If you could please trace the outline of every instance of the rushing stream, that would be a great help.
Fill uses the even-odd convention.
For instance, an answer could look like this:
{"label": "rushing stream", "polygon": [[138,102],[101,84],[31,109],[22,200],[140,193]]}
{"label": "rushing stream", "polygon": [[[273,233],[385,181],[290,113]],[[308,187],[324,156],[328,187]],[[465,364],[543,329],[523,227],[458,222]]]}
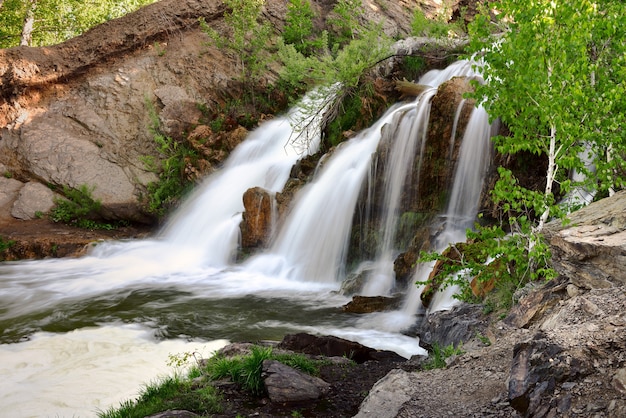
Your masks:
{"label": "rushing stream", "polygon": [[[10,262],[0,263],[0,405],[13,416],[30,417],[90,416],[136,394],[143,384],[172,369],[167,366],[168,355],[196,350],[206,355],[230,341],[243,340],[280,339],[287,333],[302,332],[341,336],[376,348],[392,350],[406,357],[425,353],[416,340],[401,333],[412,323],[419,308],[413,285],[403,309],[386,314],[350,315],[336,309],[350,300],[337,292],[346,273],[346,254],[351,223],[360,190],[370,171],[371,158],[387,126],[398,124],[396,137],[405,136],[390,165],[399,171],[387,174],[385,199],[389,201],[382,233],[384,240],[373,263],[375,273],[366,287],[367,294],[388,294],[393,276],[393,239],[397,201],[405,180],[406,158],[420,152],[431,99],[438,85],[456,75],[473,75],[469,62],[459,62],[444,70],[427,73],[419,83],[433,86],[414,102],[392,107],[380,120],[337,149],[316,174],[316,178],[297,195],[288,220],[277,228],[276,238],[270,248],[241,264],[234,263],[239,237],[238,227],[243,209],[242,195],[248,188],[259,186],[275,193],[283,189],[292,165],[305,154],[317,152],[320,132],[309,132],[303,142],[293,141],[292,114],[263,124],[231,154],[223,169],[206,179],[157,237],[146,240],[100,243],[86,256],[76,259]],[[463,230],[474,217],[484,169],[488,164],[489,124],[481,108],[475,110],[463,141],[468,143],[468,157],[462,157],[457,169],[460,209],[452,201],[446,218],[463,220],[449,224],[450,239],[464,239]]]}

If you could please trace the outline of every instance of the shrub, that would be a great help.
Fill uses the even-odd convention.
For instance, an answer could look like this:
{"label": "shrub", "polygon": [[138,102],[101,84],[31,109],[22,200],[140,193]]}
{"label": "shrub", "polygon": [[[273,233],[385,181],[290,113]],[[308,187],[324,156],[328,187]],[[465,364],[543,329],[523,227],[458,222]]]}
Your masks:
{"label": "shrub", "polygon": [[50,219],[55,222],[60,222],[70,226],[74,226],[85,229],[114,229],[113,225],[109,223],[103,223],[95,220],[99,218],[101,209],[101,201],[93,199],[92,194],[94,188],[90,188],[87,184],[82,184],[78,189],[74,189],[67,186],[62,187],[65,198],[54,198],[55,205],[50,212]]}

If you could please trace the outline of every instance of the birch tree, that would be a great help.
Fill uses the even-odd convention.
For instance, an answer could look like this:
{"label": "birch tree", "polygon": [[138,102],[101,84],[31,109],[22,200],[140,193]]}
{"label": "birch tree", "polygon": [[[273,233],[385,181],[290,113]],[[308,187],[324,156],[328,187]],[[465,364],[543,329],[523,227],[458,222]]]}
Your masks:
{"label": "birch tree", "polygon": [[[472,54],[479,61],[485,84],[475,83],[475,93],[471,94],[489,113],[492,119],[500,118],[510,133],[493,139],[497,148],[503,154],[515,154],[523,151],[542,156],[547,162],[542,190],[532,190],[522,187],[511,171],[501,167],[497,170],[500,177],[491,193],[494,201],[505,215],[499,224],[479,227],[468,233],[469,244],[464,253],[472,255],[462,262],[451,260],[440,254],[422,255],[422,261],[437,259],[446,261],[444,285],[458,284],[461,288],[460,298],[472,299],[472,292],[465,277],[454,274],[462,271],[479,281],[493,281],[500,294],[509,294],[509,305],[515,290],[531,280],[554,277],[555,273],[550,266],[550,251],[541,234],[547,220],[564,217],[565,212],[557,200],[574,186],[569,178],[570,171],[577,170],[586,174],[584,185],[603,196],[613,189],[624,188],[626,176],[626,89],[626,30],[623,20],[626,15],[626,5],[623,1],[601,0],[501,0],[493,4],[499,18],[492,26],[487,15],[478,16],[470,28]],[[585,165],[587,157],[593,164],[595,171]]]}
{"label": "birch tree", "polygon": [[[623,109],[624,99],[618,97],[624,86],[620,68],[613,68],[615,61],[623,62],[624,40],[620,20],[626,11],[622,2],[581,0],[564,1],[546,0],[502,0],[497,6],[508,28],[499,41],[486,36],[473,44],[477,51],[482,51],[484,84],[477,86],[475,96],[485,107],[493,118],[499,117],[510,130],[510,135],[495,138],[499,152],[510,154],[526,151],[545,156],[548,162],[545,177],[545,189],[539,193],[528,190],[518,190],[539,219],[533,229],[541,231],[546,221],[558,213],[555,203],[555,188],[558,184],[561,195],[572,187],[567,175],[570,170],[586,171],[588,182],[593,182],[593,187],[608,189],[607,181],[615,182],[621,187],[623,180],[614,176],[617,165],[615,159],[606,161],[607,149],[614,154],[624,151],[624,140],[620,122],[624,115],[617,110]],[[583,159],[586,144],[591,144],[594,162],[613,175],[596,176],[585,167]]]}
{"label": "birch tree", "polygon": [[94,26],[108,20],[122,16],[155,1],[153,0],[124,0],[120,1],[108,0],[103,1],[57,0],[0,0],[0,49],[19,45],[40,46],[58,43],[79,35]]}

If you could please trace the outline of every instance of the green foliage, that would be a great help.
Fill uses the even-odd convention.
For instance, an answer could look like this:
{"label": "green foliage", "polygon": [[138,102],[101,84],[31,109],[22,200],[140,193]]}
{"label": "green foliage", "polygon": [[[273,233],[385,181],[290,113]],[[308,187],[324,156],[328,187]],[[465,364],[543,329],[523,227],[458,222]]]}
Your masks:
{"label": "green foliage", "polygon": [[197,157],[197,153],[185,144],[174,140],[162,132],[159,118],[156,110],[150,100],[146,98],[146,104],[151,121],[149,128],[161,158],[159,163],[151,156],[144,156],[142,160],[146,168],[158,174],[159,181],[148,184],[148,197],[147,208],[149,212],[162,216],[177,203],[193,187],[193,183],[188,180],[185,175],[185,166],[188,159],[194,161]]}
{"label": "green foliage", "polygon": [[[496,23],[500,27],[506,26],[508,30],[496,41],[484,25],[485,17],[479,17],[471,27],[472,41],[472,52],[481,52],[484,64],[481,70],[486,81],[484,85],[477,85],[474,97],[481,102],[492,118],[500,117],[510,130],[510,136],[496,138],[496,146],[501,153],[527,151],[540,155],[546,155],[549,160],[544,201],[535,211],[541,217],[540,230],[543,222],[554,215],[554,198],[552,189],[562,170],[576,170],[587,174],[587,188],[605,190],[613,187],[624,187],[624,159],[610,158],[626,152],[626,135],[620,127],[624,120],[624,101],[618,99],[624,90],[623,81],[615,64],[624,63],[626,48],[623,41],[626,30],[620,20],[626,10],[623,2],[608,1],[599,3],[588,0],[578,0],[570,2],[550,2],[546,0],[530,3],[519,0],[506,0],[499,3],[498,8],[506,19]],[[591,147],[593,161],[599,169],[594,174],[585,169],[583,161],[586,147]],[[571,185],[561,183],[560,188],[563,194]]]}
{"label": "green foliage", "polygon": [[15,241],[13,240],[8,240],[1,236],[0,237],[0,261],[4,260],[3,259],[2,253],[3,253],[9,249],[14,245],[15,245]]}
{"label": "green foliage", "polygon": [[65,198],[56,198],[54,201],[55,205],[50,212],[50,220],[85,229],[114,229],[114,225],[107,223],[102,223],[94,220],[98,218],[101,208],[101,201],[93,199],[92,195],[93,189],[84,184],[75,189],[64,186],[63,191]]}
{"label": "green foliage", "polygon": [[262,53],[269,43],[272,32],[269,23],[260,23],[259,18],[265,0],[224,0],[229,11],[224,14],[224,19],[231,31],[228,36],[224,36],[206,24],[204,20],[200,20],[202,29],[216,44],[220,48],[229,50],[237,56],[237,69],[240,76],[239,80],[243,83],[251,86],[255,84],[266,69],[266,59]]}
{"label": "green foliage", "polygon": [[[317,91],[318,101],[324,104],[314,111],[334,115],[343,113],[339,106],[344,98],[348,97],[351,102],[349,106],[343,105],[343,109],[350,107],[348,114],[343,116],[341,121],[334,122],[334,126],[328,129],[328,139],[331,144],[343,141],[342,134],[344,130],[355,126],[357,120],[367,119],[366,112],[359,112],[360,102],[356,88],[362,88],[362,79],[366,71],[382,60],[389,57],[391,53],[391,39],[386,36],[378,24],[370,24],[354,32],[349,43],[340,48],[336,44],[335,48],[330,48],[330,37],[326,31],[321,34],[319,40],[321,46],[315,55],[306,56],[297,50],[293,44],[285,44],[282,39],[278,39],[278,55],[283,64],[280,73],[280,84],[286,92]],[[292,125],[299,131],[305,132],[309,118],[302,120],[291,120]]]}
{"label": "green foliage", "polygon": [[437,343],[433,343],[432,350],[429,354],[429,360],[422,366],[424,370],[429,370],[441,368],[446,368],[446,359],[451,358],[449,357],[465,354],[460,345],[456,347],[453,344],[443,347]]}
{"label": "green foliage", "polygon": [[417,56],[407,56],[402,59],[401,67],[401,71],[405,76],[406,80],[415,80],[419,79],[424,72],[427,67],[427,64],[424,58]]}
{"label": "green foliage", "polygon": [[[544,191],[530,190],[521,186],[511,171],[499,167],[499,179],[492,191],[492,199],[498,206],[503,219],[497,225],[477,227],[475,232],[468,232],[469,244],[463,249],[461,258],[434,254],[422,255],[422,261],[441,260],[444,265],[438,279],[443,286],[458,285],[460,289],[459,299],[476,302],[477,297],[470,288],[466,278],[473,277],[485,288],[496,287],[486,300],[489,310],[506,309],[512,305],[514,292],[531,281],[554,278],[556,274],[550,267],[550,251],[540,232],[549,219],[564,217],[565,212],[559,205],[553,188],[558,187],[560,195],[566,194],[573,186],[562,171],[579,170],[587,175],[587,188],[604,190],[623,186],[625,173],[622,159],[618,162],[606,156],[623,155],[626,150],[623,129],[617,127],[623,120],[624,100],[615,101],[616,85],[624,80],[616,78],[615,62],[623,62],[626,48],[623,42],[624,28],[617,22],[626,10],[622,3],[609,1],[600,3],[584,0],[569,2],[502,0],[498,5],[501,19],[490,26],[486,14],[478,15],[470,28],[472,53],[480,53],[483,62],[480,69],[487,83],[475,83],[475,93],[469,95],[483,105],[493,119],[500,118],[506,125],[511,135],[494,137],[495,146],[501,154],[529,153],[545,156],[548,162]],[[600,170],[595,173],[587,171],[583,162],[588,147],[593,149],[592,158]],[[494,38],[495,28],[505,28],[504,34]]]}
{"label": "green foliage", "polygon": [[265,390],[261,375],[263,361],[270,359],[278,361],[289,366],[310,374],[317,374],[319,369],[316,362],[309,359],[305,356],[298,354],[274,354],[271,347],[253,346],[249,355],[232,357],[226,357],[218,355],[211,358],[207,361],[205,370],[210,379],[215,380],[224,378],[228,378],[246,390],[256,395],[262,395]]}
{"label": "green foliage", "polygon": [[448,20],[444,13],[440,14],[434,19],[427,18],[422,9],[418,7],[414,11],[411,22],[411,34],[414,36],[419,36],[435,38],[445,38],[457,36],[458,29],[457,25],[448,23]]}
{"label": "green foliage", "polygon": [[[39,46],[55,44],[79,35],[97,24],[122,16],[138,9],[143,6],[154,2],[154,0],[134,0],[87,2],[76,0],[36,0],[34,15],[34,25],[32,37],[32,46]],[[20,0],[4,0],[0,9],[0,48],[6,48],[19,45],[25,18],[31,2]]]}
{"label": "green foliage", "polygon": [[[467,231],[467,243],[453,246],[454,252],[447,251],[440,254],[435,252],[421,254],[420,262],[440,261],[442,268],[436,280],[444,288],[454,285],[459,286],[459,292],[455,297],[463,301],[474,303],[482,301],[483,294],[475,294],[468,279],[475,278],[480,289],[496,288],[487,298],[492,310],[508,310],[514,302],[513,293],[530,282],[544,279],[549,280],[556,277],[556,273],[550,266],[551,255],[549,247],[533,223],[534,214],[543,209],[546,203],[544,194],[520,187],[510,171],[500,167],[499,171],[500,177],[491,193],[492,200],[505,215],[499,224],[485,226],[476,224],[476,231]],[[555,213],[561,214],[556,207]]]}
{"label": "green foliage", "polygon": [[452,15],[452,8],[450,0],[444,0],[439,11],[436,15],[429,19],[425,14],[421,7],[415,8],[411,22],[411,36],[417,36],[435,38],[439,39],[452,38],[457,38],[466,35],[467,29],[464,25],[465,20],[464,16],[466,12],[465,8],[461,8],[461,16],[454,22],[451,21]]}
{"label": "green foliage", "polygon": [[362,0],[338,0],[333,9],[331,14],[327,19],[327,23],[332,29],[330,43],[335,49],[350,42],[360,36],[360,31],[363,29],[359,23],[359,20],[362,16]]}
{"label": "green foliage", "polygon": [[246,390],[256,395],[261,395],[265,390],[261,376],[262,366],[263,361],[271,358],[272,351],[271,347],[267,347],[253,346],[250,355],[242,357],[237,357],[227,358],[219,356],[213,357],[207,364],[207,372],[211,379],[219,379],[227,377]]}
{"label": "green foliage", "polygon": [[362,104],[360,96],[357,94],[348,94],[341,104],[337,117],[332,120],[327,128],[327,138],[331,145],[335,146],[344,140],[343,133],[355,127],[361,117]]}
{"label": "green foliage", "polygon": [[221,398],[215,388],[209,385],[199,387],[193,384],[191,380],[174,376],[146,386],[136,400],[128,400],[120,404],[119,408],[111,408],[106,411],[98,413],[99,418],[140,418],[160,412],[171,410],[185,410],[200,414],[215,414],[221,412]]}
{"label": "green foliage", "polygon": [[309,56],[316,50],[322,46],[320,40],[315,35],[313,21],[316,15],[312,8],[309,0],[289,0],[287,7],[287,14],[285,20],[285,26],[283,30],[282,36],[286,44],[292,44],[297,51],[305,56]]}

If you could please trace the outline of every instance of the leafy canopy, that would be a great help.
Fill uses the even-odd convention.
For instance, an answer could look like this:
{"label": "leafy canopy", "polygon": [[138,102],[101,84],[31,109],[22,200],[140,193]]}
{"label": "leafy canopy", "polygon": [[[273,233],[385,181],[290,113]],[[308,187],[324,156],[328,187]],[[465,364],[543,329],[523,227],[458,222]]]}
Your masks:
{"label": "leafy canopy", "polygon": [[32,5],[34,6],[32,46],[39,46],[50,45],[62,42],[79,35],[92,27],[109,20],[123,16],[155,1],[156,0],[115,0],[91,1],[69,0],[4,0],[0,5],[0,48],[6,48],[19,45],[24,26],[25,19]]}
{"label": "leafy canopy", "polygon": [[[491,23],[487,15],[478,16],[470,27],[471,53],[479,62],[485,83],[475,83],[475,91],[472,95],[488,112],[492,119],[500,118],[511,134],[494,138],[498,151],[504,154],[531,153],[545,158],[547,162],[543,191],[523,188],[510,170],[499,167],[500,178],[491,193],[502,214],[501,223],[492,227],[479,227],[468,235],[474,245],[479,247],[482,257],[471,262],[453,262],[440,255],[426,255],[422,261],[437,259],[448,262],[447,277],[443,285],[459,284],[462,289],[460,297],[470,298],[477,295],[470,290],[466,279],[459,280],[455,273],[465,272],[483,282],[494,280],[495,286],[518,287],[541,277],[550,278],[555,274],[549,267],[550,253],[540,233],[546,221],[555,218],[563,218],[568,208],[560,205],[558,201],[577,185],[602,194],[624,186],[625,176],[626,136],[623,129],[626,100],[624,62],[626,58],[625,27],[622,23],[626,5],[620,1],[501,0],[493,5],[499,12],[497,20]],[[573,170],[586,174],[580,184],[573,183],[568,177]]]}

